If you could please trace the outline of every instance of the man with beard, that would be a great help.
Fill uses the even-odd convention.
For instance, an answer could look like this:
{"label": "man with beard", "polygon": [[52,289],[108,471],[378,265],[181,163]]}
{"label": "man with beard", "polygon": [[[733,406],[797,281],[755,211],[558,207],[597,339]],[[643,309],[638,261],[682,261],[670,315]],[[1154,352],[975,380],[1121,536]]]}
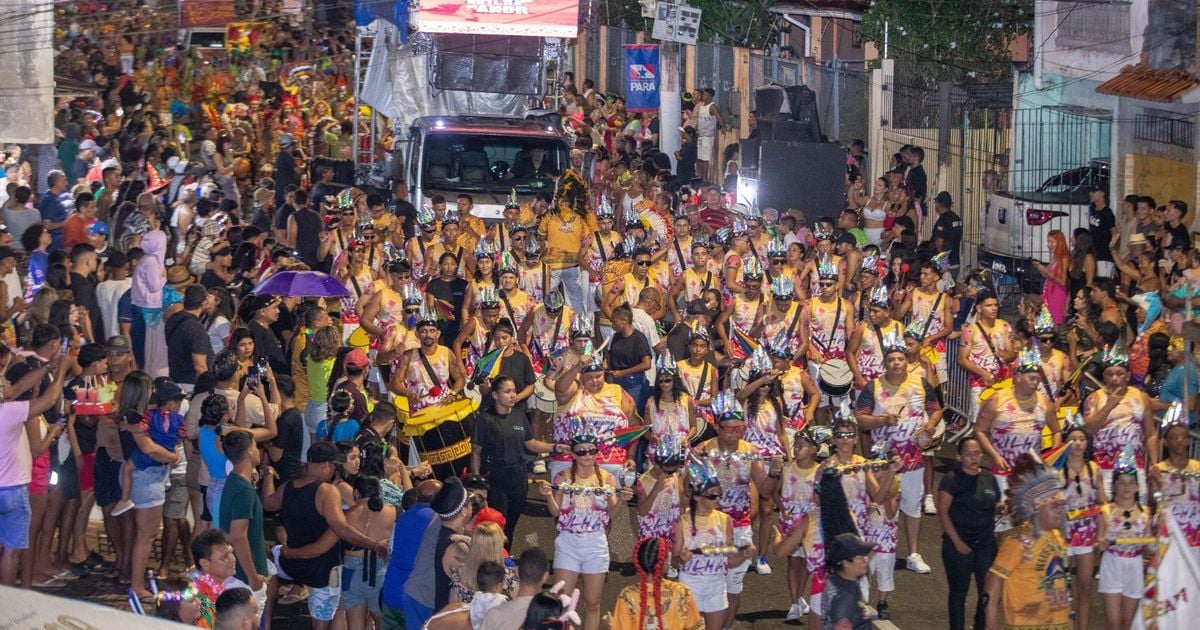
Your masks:
{"label": "man with beard", "polygon": [[410,413],[415,413],[427,407],[441,403],[453,393],[461,393],[466,382],[461,362],[446,346],[439,344],[440,332],[437,325],[437,314],[423,307],[416,318],[416,331],[421,346],[404,353],[397,362],[398,368],[392,375],[390,387],[393,392],[408,399]]}

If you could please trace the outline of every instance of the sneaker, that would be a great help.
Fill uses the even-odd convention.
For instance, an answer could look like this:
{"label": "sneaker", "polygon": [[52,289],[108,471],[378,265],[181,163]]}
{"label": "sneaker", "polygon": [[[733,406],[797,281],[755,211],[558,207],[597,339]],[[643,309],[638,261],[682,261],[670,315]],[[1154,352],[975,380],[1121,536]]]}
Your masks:
{"label": "sneaker", "polygon": [[532,469],[532,473],[536,475],[547,474],[547,467],[546,463],[544,459],[538,459],[533,462]]}
{"label": "sneaker", "polygon": [[111,512],[112,516],[119,516],[134,508],[134,503],[130,500],[125,500],[117,503]]}
{"label": "sneaker", "polygon": [[754,568],[756,573],[760,575],[770,575],[772,571],[767,559],[766,556],[759,556]]}
{"label": "sneaker", "polygon": [[885,620],[890,620],[890,614],[888,604],[886,601],[879,601],[876,607],[877,619],[887,621]]}
{"label": "sneaker", "polygon": [[78,563],[70,564],[68,569],[75,577],[87,577],[91,572],[87,565],[86,561]]}
{"label": "sneaker", "polygon": [[919,553],[914,553],[907,556],[906,567],[908,570],[918,574],[929,574],[931,570],[928,564],[927,565]]}
{"label": "sneaker", "polygon": [[679,575],[679,572],[677,568],[673,566],[668,566],[666,574],[666,578],[673,580],[677,579]]}
{"label": "sneaker", "polygon": [[801,620],[803,616],[799,603],[797,602],[792,604],[785,618],[785,622],[797,621]]}
{"label": "sneaker", "polygon": [[808,615],[811,611],[811,608],[809,604],[804,598],[800,598],[795,604],[800,608],[801,613],[801,617]]}
{"label": "sneaker", "polygon": [[933,495],[929,494],[925,494],[923,498],[923,513],[926,515],[936,515],[937,511]]}

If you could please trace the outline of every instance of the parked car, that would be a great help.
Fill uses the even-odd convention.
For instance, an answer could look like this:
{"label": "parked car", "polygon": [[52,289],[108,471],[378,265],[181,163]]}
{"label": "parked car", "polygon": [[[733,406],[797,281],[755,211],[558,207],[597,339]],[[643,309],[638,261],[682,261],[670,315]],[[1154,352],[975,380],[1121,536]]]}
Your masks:
{"label": "parked car", "polygon": [[1032,264],[1033,259],[1049,264],[1047,237],[1052,230],[1062,230],[1069,244],[1074,229],[1088,226],[1089,201],[1087,192],[1095,185],[1107,186],[1109,181],[1107,160],[1094,160],[1087,165],[1059,173],[1044,180],[1035,191],[1023,192],[998,191],[988,196],[983,213],[983,241],[978,253],[978,265],[1014,279],[1023,292],[1040,292],[1043,278]]}

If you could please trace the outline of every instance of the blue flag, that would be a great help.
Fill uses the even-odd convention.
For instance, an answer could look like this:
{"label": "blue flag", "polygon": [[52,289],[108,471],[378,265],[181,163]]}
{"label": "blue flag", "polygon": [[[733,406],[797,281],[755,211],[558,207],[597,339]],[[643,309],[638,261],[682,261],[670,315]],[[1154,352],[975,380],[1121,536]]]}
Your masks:
{"label": "blue flag", "polygon": [[657,112],[660,106],[658,73],[659,69],[659,45],[625,45],[626,64],[627,68],[625,86],[626,108],[628,112]]}

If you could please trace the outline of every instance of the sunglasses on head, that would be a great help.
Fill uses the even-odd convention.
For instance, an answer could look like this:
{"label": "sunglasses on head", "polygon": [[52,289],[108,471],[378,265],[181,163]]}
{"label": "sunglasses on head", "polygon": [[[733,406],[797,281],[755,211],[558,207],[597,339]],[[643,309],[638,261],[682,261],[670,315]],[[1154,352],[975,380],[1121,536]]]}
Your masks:
{"label": "sunglasses on head", "polygon": [[579,456],[593,456],[599,453],[597,448],[587,448],[589,449],[573,450],[574,455]]}

